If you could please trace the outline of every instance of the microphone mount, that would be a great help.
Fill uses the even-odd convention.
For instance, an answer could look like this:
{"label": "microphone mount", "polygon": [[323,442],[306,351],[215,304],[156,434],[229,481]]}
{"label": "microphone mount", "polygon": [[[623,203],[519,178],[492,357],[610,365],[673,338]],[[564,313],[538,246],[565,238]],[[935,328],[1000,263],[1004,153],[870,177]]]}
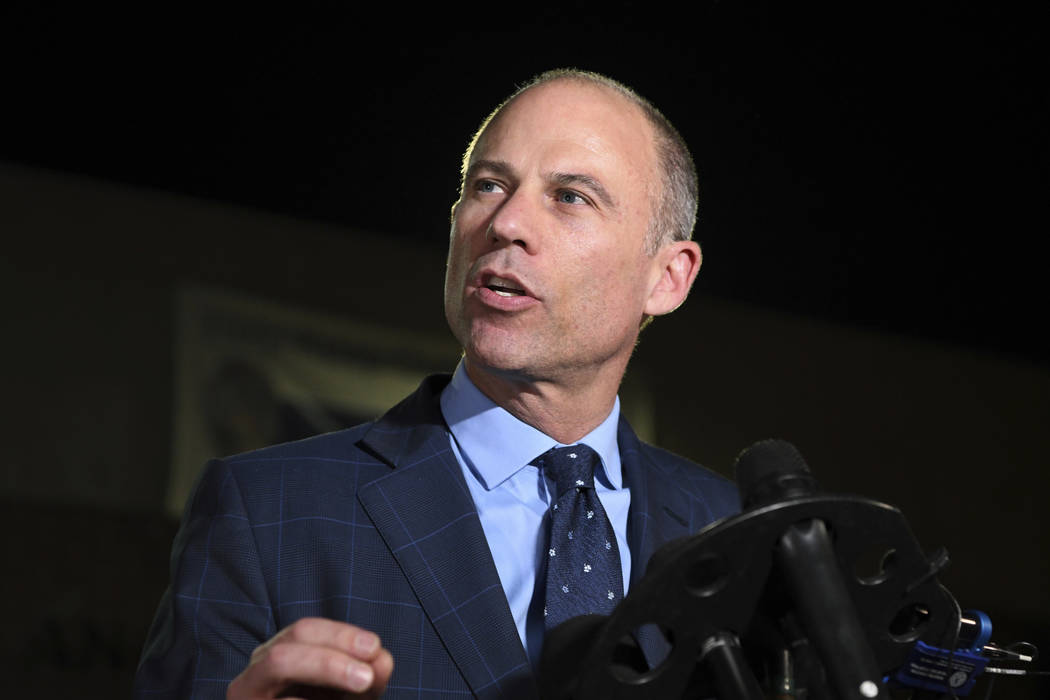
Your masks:
{"label": "microphone mount", "polygon": [[[898,509],[863,497],[820,494],[801,456],[788,444],[758,443],[761,469],[740,475],[744,512],[712,524],[695,535],[668,543],[654,554],[645,573],[611,615],[574,618],[548,634],[540,667],[541,697],[562,699],[633,700],[715,696],[723,700],[757,700],[763,697],[756,670],[783,690],[804,681],[810,699],[835,698],[865,700],[889,697],[886,682],[901,683],[906,674],[893,674],[910,663],[928,676],[918,682],[930,691],[949,684],[961,696],[985,666],[954,652],[959,639],[961,615],[953,597],[936,579],[949,560],[943,549],[926,556]],[[935,662],[916,667],[914,649],[927,648]],[[769,455],[784,456],[783,444],[791,448],[784,467],[767,463]],[[639,654],[661,646],[666,653],[643,664]],[[983,647],[988,640],[978,632],[973,643]],[[737,465],[755,456],[745,450]],[[655,644],[638,645],[638,639],[655,639]]]}

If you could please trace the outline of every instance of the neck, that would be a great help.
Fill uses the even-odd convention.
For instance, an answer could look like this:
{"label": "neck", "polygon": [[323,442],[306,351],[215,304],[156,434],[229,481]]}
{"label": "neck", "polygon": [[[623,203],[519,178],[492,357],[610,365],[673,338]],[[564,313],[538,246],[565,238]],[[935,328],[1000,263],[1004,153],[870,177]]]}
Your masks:
{"label": "neck", "polygon": [[625,366],[612,376],[589,377],[585,380],[541,380],[493,370],[473,363],[465,359],[465,368],[469,377],[478,389],[495,403],[522,421],[534,427],[562,444],[572,444],[593,430],[607,418],[613,407]]}

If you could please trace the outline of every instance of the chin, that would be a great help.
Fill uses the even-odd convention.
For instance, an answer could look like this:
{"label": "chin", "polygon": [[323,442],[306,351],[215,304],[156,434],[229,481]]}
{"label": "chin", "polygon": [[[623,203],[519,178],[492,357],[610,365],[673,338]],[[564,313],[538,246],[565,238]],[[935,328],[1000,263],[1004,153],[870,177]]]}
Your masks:
{"label": "chin", "polygon": [[475,370],[511,378],[527,378],[534,373],[530,371],[536,363],[536,359],[527,352],[528,344],[524,341],[507,338],[504,333],[502,338],[482,338],[474,337],[470,343],[464,345],[464,352],[469,366]]}
{"label": "chin", "polygon": [[471,345],[465,348],[465,355],[470,366],[480,370],[484,370],[500,374],[518,375],[528,363],[515,348]]}

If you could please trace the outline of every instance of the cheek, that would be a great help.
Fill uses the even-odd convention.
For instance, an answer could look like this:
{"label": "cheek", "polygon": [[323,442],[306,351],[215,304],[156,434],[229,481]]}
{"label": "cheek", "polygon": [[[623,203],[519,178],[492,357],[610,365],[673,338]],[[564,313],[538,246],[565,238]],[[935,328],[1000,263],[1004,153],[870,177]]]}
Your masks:
{"label": "cheek", "polygon": [[487,227],[487,221],[492,215],[491,206],[469,199],[458,203],[452,217],[452,231],[454,235],[456,231],[463,233],[477,232]]}
{"label": "cheek", "polygon": [[474,262],[478,256],[477,236],[471,236],[471,228],[464,228],[465,223],[462,217],[457,217],[453,222],[450,234],[449,249],[446,265],[444,292],[446,311],[453,307],[458,308],[462,306],[465,287]]}
{"label": "cheek", "polygon": [[461,205],[452,219],[449,244],[449,263],[461,264],[469,258],[474,257],[476,248],[484,241],[485,221],[484,217],[479,215],[476,207]]}
{"label": "cheek", "polygon": [[588,282],[580,287],[579,304],[578,309],[583,317],[578,322],[597,326],[614,335],[619,335],[627,328],[636,328],[643,314],[646,283],[635,258],[628,259],[611,254],[597,258],[579,278]]}
{"label": "cheek", "polygon": [[457,293],[462,291],[462,282],[464,275],[465,262],[464,247],[465,243],[458,233],[454,224],[450,233],[449,250],[446,265],[445,283],[444,290],[446,304],[453,300]]}
{"label": "cheek", "polygon": [[618,306],[624,303],[625,288],[619,276],[622,271],[608,265],[609,261],[599,256],[590,261],[579,259],[580,264],[575,266],[562,277],[561,292],[566,298],[571,300],[571,311],[566,323],[577,329],[590,328],[592,333],[601,333],[600,329],[610,329],[618,324],[616,313]]}

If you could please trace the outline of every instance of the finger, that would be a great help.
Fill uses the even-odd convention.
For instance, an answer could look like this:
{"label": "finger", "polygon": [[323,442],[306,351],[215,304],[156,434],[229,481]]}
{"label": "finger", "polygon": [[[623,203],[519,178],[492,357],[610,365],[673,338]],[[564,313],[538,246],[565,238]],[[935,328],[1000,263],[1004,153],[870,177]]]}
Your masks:
{"label": "finger", "polygon": [[385,649],[381,649],[371,663],[374,675],[374,679],[372,687],[375,692],[377,697],[383,693],[392,674],[394,663],[392,655]]}
{"label": "finger", "polygon": [[284,629],[263,646],[273,643],[287,640],[299,643],[329,647],[346,652],[358,659],[369,661],[374,659],[382,648],[379,637],[374,633],[351,624],[322,618],[302,618]]}
{"label": "finger", "polygon": [[271,697],[277,692],[294,683],[341,689],[359,693],[369,690],[375,681],[375,673],[370,663],[355,658],[341,650],[319,645],[282,640],[259,649],[250,665],[231,685],[231,690],[249,695],[260,694]]}

